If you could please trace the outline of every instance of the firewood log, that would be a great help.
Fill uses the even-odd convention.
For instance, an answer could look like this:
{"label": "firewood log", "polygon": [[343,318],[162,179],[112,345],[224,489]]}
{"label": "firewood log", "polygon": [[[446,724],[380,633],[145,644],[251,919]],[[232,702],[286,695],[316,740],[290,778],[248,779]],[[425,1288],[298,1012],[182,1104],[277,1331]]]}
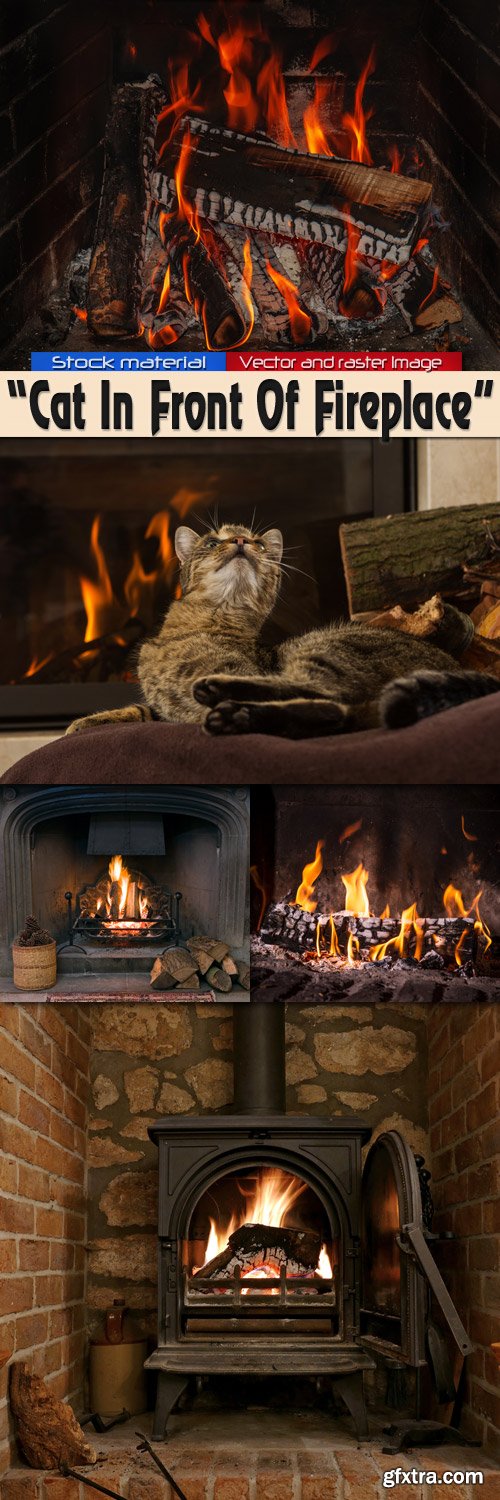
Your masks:
{"label": "firewood log", "polygon": [[237,964],[230,954],[223,958],[221,967],[229,976],[234,977],[238,975],[238,968]]}
{"label": "firewood log", "polygon": [[[190,127],[191,147],[183,189],[195,204],[200,215],[212,221],[236,224],[292,239],[321,242],[345,253],[347,245],[346,223],[350,219],[360,233],[359,254],[403,265],[408,259],[428,216],[431,197],[431,184],[343,159],[316,156],[283,148],[274,142],[214,125],[197,117],[188,117],[182,125]],[[154,193],[160,200],[172,190],[178,140],[173,145],[166,181],[160,173],[154,180]]]}
{"label": "firewood log", "polygon": [[63,1465],[95,1464],[97,1460],[96,1452],[87,1441],[70,1406],[66,1402],[56,1399],[42,1378],[29,1373],[25,1362],[18,1362],[12,1367],[10,1383],[10,1404],[16,1422],[17,1438],[23,1455],[31,1467],[46,1470],[57,1470]]}
{"label": "firewood log", "polygon": [[142,292],[142,278],[148,218],[151,204],[151,178],[153,166],[157,116],[162,94],[158,79],[151,77],[141,83],[128,82],[116,88],[106,128],[104,177],[89,275],[87,310],[89,329],[100,338],[136,335],[140,332],[140,308]]}
{"label": "firewood log", "polygon": [[212,961],[217,964],[221,964],[223,959],[229,952],[229,945],[219,940],[211,939],[205,939],[203,945],[207,952],[211,955]]}
{"label": "firewood log", "polygon": [[440,327],[444,323],[456,323],[462,320],[462,309],[452,294],[450,286],[431,259],[420,252],[411,258],[401,275],[389,280],[386,284],[389,296],[402,313],[405,321],[413,327],[428,328]]}
{"label": "firewood log", "polygon": [[155,961],[152,968],[150,976],[150,988],[158,990],[169,990],[175,987],[176,982],[172,974],[161,957],[158,957]]}
{"label": "firewood log", "polygon": [[228,992],[232,990],[232,980],[230,975],[217,965],[213,964],[206,974],[207,983],[213,988],[219,991]]}
{"label": "firewood log", "polygon": [[285,1265],[290,1268],[290,1274],[306,1273],[317,1266],[322,1241],[317,1233],[289,1228],[278,1228],[249,1223],[244,1225],[229,1236],[227,1247],[197,1272],[197,1278],[208,1279],[221,1277],[231,1279],[237,1266],[243,1270],[257,1268],[270,1258],[280,1266]]}
{"label": "firewood log", "polygon": [[340,542],[351,618],[362,612],[382,610],[399,604],[406,610],[416,606],[437,592],[448,598],[466,593],[462,570],[464,565],[483,561],[489,554],[488,529],[500,529],[500,503],[479,506],[474,504],[370,519],[340,525]]}
{"label": "firewood log", "polygon": [[237,969],[238,971],[238,981],[241,986],[246,989],[250,990],[250,966],[242,961],[238,961]]}
{"label": "firewood log", "polygon": [[198,966],[196,960],[187,949],[177,947],[166,949],[162,956],[161,960],[167,970],[172,974],[174,981],[181,983],[186,980],[197,971]]}
{"label": "firewood log", "polygon": [[193,972],[185,981],[181,981],[176,984],[174,988],[189,990],[197,990],[201,987],[201,982],[199,974]]}
{"label": "firewood log", "polygon": [[202,939],[193,938],[187,940],[187,946],[192,955],[195,960],[200,973],[204,976],[213,963],[212,955],[207,952]]}

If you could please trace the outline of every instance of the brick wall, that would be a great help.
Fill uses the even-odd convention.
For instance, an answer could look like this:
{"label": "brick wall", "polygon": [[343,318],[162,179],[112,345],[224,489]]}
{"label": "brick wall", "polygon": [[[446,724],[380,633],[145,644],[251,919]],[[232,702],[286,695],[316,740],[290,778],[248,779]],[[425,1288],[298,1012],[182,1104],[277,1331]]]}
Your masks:
{"label": "brick wall", "polygon": [[[84,1007],[2,1005],[0,1014],[0,1345],[46,1378],[57,1395],[82,1401],[84,1342],[85,1159],[90,1028]],[[9,1467],[12,1445],[7,1398],[8,1366],[0,1372],[0,1475]]]}
{"label": "brick wall", "polygon": [[497,270],[500,251],[500,200],[498,186],[500,151],[499,99],[500,95],[500,20],[496,0],[482,0],[482,4],[472,5],[469,0],[432,0],[423,10],[420,80],[420,135],[431,150],[434,195],[451,227],[448,234],[440,238],[438,254],[453,272],[454,280],[473,311],[488,325],[494,337],[500,331],[500,300],[497,285]]}
{"label": "brick wall", "polygon": [[108,103],[110,40],[105,16],[92,1],[84,6],[72,0],[62,4],[52,0],[33,0],[26,4],[3,6],[0,23],[0,325],[5,347],[28,316],[36,311],[48,291],[59,282],[74,251],[90,243],[102,176],[102,138]]}
{"label": "brick wall", "polygon": [[499,1122],[500,1064],[500,1006],[465,1005],[433,1009],[429,1016],[429,1105],[432,1183],[436,1212],[434,1227],[438,1230],[451,1230],[458,1238],[439,1248],[435,1255],[476,1349],[468,1360],[463,1419],[464,1432],[483,1441],[494,1454],[500,1454],[500,1398],[498,1370],[489,1345],[500,1340],[500,1133]]}

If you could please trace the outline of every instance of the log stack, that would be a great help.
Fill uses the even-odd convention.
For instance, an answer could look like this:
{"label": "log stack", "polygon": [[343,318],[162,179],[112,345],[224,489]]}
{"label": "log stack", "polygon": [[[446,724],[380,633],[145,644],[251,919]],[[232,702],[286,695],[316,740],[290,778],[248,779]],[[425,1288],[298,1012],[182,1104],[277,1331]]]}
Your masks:
{"label": "log stack", "polygon": [[250,989],[250,971],[249,964],[232,956],[228,943],[199,935],[188,939],[185,947],[176,946],[165,950],[155,961],[151,970],[150,985],[153,990],[195,990],[200,988],[203,979],[210,988],[227,995],[236,987]]}

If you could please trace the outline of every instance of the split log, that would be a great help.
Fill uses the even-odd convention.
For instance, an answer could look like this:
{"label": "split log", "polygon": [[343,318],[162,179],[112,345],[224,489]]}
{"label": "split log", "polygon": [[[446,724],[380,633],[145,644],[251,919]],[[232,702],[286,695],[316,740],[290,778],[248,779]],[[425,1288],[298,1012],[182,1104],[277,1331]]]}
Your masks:
{"label": "split log", "polygon": [[232,978],[238,975],[238,966],[234,959],[228,954],[222,961],[222,969]]}
{"label": "split log", "polygon": [[191,990],[198,990],[201,986],[201,980],[198,973],[193,973],[186,981],[178,982],[175,986],[175,988]]}
{"label": "split log", "polygon": [[214,964],[208,971],[206,975],[207,982],[210,986],[218,991],[224,992],[228,992],[232,990],[232,980],[230,975],[217,965]]}
{"label": "split log", "polygon": [[89,329],[100,338],[139,335],[143,268],[148,220],[151,204],[151,182],[153,167],[157,116],[163,95],[157,78],[152,76],[142,83],[130,82],[120,85],[115,91],[106,127],[104,176],[89,275],[87,308]]}
{"label": "split log", "polygon": [[10,1383],[10,1402],[16,1425],[18,1443],[25,1458],[32,1468],[47,1470],[58,1470],[63,1465],[96,1464],[97,1454],[88,1442],[71,1408],[66,1402],[56,1399],[42,1378],[29,1373],[25,1362],[18,1362],[12,1367]]}
{"label": "split log", "polygon": [[[195,116],[184,119],[183,128],[189,127],[192,148],[188,159],[184,189],[202,217],[292,239],[320,242],[344,253],[347,247],[347,225],[350,220],[359,232],[358,254],[400,265],[407,262],[427,220],[431,199],[431,184],[343,159],[322,157],[284,148],[269,140],[217,126]],[[160,199],[173,188],[174,157],[166,184],[159,173],[155,180],[155,193]]]}
{"label": "split log", "polygon": [[370,519],[341,525],[339,529],[341,549],[351,618],[362,612],[381,610],[400,604],[404,609],[411,609],[438,592],[446,597],[463,597],[467,591],[462,568],[485,560],[490,552],[489,528],[500,530],[500,503],[480,507],[474,504]]}
{"label": "split log", "polygon": [[172,974],[161,957],[158,957],[155,961],[152,968],[150,978],[150,988],[157,990],[172,990],[175,986],[176,982]]}
{"label": "split log", "polygon": [[317,1233],[289,1228],[278,1228],[250,1223],[244,1225],[230,1235],[225,1249],[196,1272],[197,1279],[210,1279],[214,1278],[232,1279],[237,1268],[244,1271],[257,1268],[270,1259],[279,1266],[286,1265],[292,1276],[314,1270],[317,1265],[321,1246],[321,1238]]}
{"label": "split log", "polygon": [[187,945],[192,955],[196,962],[199,972],[204,976],[212,964],[213,960],[211,955],[202,947],[198,947],[194,945],[194,940],[188,939]]}
{"label": "split log", "polygon": [[251,980],[251,973],[249,965],[242,961],[238,961],[237,968],[239,984],[245,989],[250,990]]}
{"label": "split log", "polygon": [[229,945],[222,941],[214,939],[205,939],[203,945],[207,951],[211,956],[213,963],[220,964],[229,952]]}
{"label": "split log", "polygon": [[179,947],[173,947],[165,950],[161,957],[161,961],[177,983],[181,983],[197,971],[197,964],[196,960],[187,949]]}

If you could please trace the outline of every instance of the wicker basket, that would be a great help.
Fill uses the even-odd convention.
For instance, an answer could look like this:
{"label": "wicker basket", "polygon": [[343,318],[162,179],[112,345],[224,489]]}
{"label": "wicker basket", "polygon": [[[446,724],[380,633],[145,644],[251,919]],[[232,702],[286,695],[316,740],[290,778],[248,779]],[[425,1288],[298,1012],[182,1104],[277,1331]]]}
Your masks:
{"label": "wicker basket", "polygon": [[13,977],[15,986],[21,990],[28,991],[36,991],[50,988],[55,984],[57,973],[56,944],[54,940],[49,943],[37,946],[27,947],[14,943],[12,947],[13,961]]}

